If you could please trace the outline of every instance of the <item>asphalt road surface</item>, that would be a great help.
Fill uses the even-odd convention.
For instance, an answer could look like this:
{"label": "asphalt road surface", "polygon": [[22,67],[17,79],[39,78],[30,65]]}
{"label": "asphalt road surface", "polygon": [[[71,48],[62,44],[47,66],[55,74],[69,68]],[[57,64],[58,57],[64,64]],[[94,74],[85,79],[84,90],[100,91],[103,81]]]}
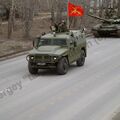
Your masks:
{"label": "asphalt road surface", "polygon": [[16,58],[5,61],[0,62],[0,120],[109,120],[114,112],[120,105],[120,39],[116,38],[109,38],[105,39],[105,38],[100,39],[88,38],[88,54],[85,65],[84,67],[76,67],[75,63],[71,66],[67,75],[61,76],[57,75],[55,70],[48,70],[40,71],[38,75],[34,76],[30,75],[27,69],[27,63],[25,59],[25,56],[21,56]]}

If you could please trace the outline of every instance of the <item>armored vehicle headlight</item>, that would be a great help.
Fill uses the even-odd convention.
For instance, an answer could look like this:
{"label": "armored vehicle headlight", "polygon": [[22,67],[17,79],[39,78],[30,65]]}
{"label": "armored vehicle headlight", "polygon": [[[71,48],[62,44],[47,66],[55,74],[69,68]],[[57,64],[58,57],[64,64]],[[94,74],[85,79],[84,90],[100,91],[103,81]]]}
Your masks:
{"label": "armored vehicle headlight", "polygon": [[53,57],[54,60],[58,59],[56,58],[58,57]]}
{"label": "armored vehicle headlight", "polygon": [[53,56],[53,60],[55,61],[59,59],[58,58],[57,56]]}
{"label": "armored vehicle headlight", "polygon": [[30,59],[33,60],[34,58],[35,57],[31,56]]}

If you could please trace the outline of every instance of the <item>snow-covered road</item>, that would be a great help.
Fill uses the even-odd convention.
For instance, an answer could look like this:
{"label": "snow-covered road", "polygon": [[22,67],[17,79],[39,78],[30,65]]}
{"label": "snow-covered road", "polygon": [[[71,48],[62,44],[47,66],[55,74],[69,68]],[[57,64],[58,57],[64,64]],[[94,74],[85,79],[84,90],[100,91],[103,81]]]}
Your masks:
{"label": "snow-covered road", "polygon": [[24,56],[22,56],[8,60],[0,62],[0,120],[107,120],[111,117],[113,112],[120,106],[120,38],[100,38],[95,40],[94,38],[88,38],[88,54],[85,65],[84,67],[77,67],[74,63],[70,68],[68,74],[64,76],[57,75],[55,71],[43,70],[45,71],[40,71],[39,75],[35,76],[30,75],[27,69],[27,63]]}

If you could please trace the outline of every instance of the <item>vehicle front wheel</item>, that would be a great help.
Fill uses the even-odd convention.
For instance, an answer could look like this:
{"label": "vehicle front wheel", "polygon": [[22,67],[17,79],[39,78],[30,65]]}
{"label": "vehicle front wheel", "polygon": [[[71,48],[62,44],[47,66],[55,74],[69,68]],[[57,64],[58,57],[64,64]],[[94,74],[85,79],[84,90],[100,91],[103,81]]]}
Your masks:
{"label": "vehicle front wheel", "polygon": [[83,66],[85,62],[85,51],[83,50],[81,50],[81,54],[80,57],[76,62],[77,66]]}
{"label": "vehicle front wheel", "polygon": [[94,38],[95,36],[96,38],[101,36],[99,34],[97,31],[93,31]]}
{"label": "vehicle front wheel", "polygon": [[29,61],[28,66],[29,72],[32,74],[37,74],[38,73],[38,69],[31,66],[31,63]]}
{"label": "vehicle front wheel", "polygon": [[63,75],[67,73],[68,71],[69,66],[68,61],[66,57],[64,57],[60,59],[57,65],[57,72],[59,75]]}
{"label": "vehicle front wheel", "polygon": [[117,35],[120,39],[120,30],[118,30]]}

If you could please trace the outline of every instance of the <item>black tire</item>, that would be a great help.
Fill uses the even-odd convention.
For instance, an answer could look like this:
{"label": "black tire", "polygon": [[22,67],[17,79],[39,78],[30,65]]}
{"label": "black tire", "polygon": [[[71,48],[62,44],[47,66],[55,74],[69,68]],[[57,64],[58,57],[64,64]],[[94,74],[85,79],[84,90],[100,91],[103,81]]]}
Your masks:
{"label": "black tire", "polygon": [[95,37],[97,38],[100,37],[99,33],[97,31],[93,31],[94,38]]}
{"label": "black tire", "polygon": [[118,36],[120,39],[120,30],[118,30],[117,34],[117,38]]}
{"label": "black tire", "polygon": [[81,50],[81,54],[80,57],[76,62],[77,66],[83,66],[85,62],[85,56],[86,58],[85,53],[85,51],[83,50]]}
{"label": "black tire", "polygon": [[59,75],[63,75],[67,73],[68,71],[69,66],[68,61],[66,57],[64,57],[60,59],[57,65],[57,72]]}
{"label": "black tire", "polygon": [[31,74],[37,74],[38,73],[38,69],[31,66],[31,63],[29,61],[28,65],[28,69]]}

